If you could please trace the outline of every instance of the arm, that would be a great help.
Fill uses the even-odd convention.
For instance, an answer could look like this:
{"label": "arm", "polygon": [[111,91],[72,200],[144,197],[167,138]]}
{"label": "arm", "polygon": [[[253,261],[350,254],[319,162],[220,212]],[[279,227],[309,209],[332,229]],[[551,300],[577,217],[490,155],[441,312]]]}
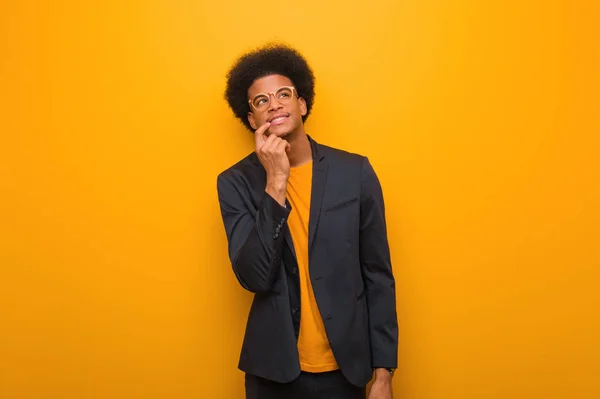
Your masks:
{"label": "arm", "polygon": [[288,142],[274,135],[264,135],[271,123],[266,122],[255,131],[255,151],[266,172],[266,183],[265,192],[255,215],[250,214],[243,198],[233,182],[222,173],[218,178],[217,187],[222,215],[229,243],[229,256],[237,279],[244,288],[255,293],[269,292],[281,262],[284,238],[284,227],[291,208],[285,205],[285,195],[290,166],[287,154],[291,147]]}
{"label": "arm", "polygon": [[290,211],[289,207],[284,207],[269,194],[266,191],[255,215],[252,215],[245,205],[244,200],[232,182],[224,175],[219,175],[217,182],[217,187],[221,212],[228,240],[228,246],[229,256],[237,279],[244,288],[255,293],[268,292],[270,289],[280,264],[282,254],[284,238],[284,226]]}
{"label": "arm", "polygon": [[397,368],[398,332],[395,291],[395,283],[392,270],[387,236],[383,195],[379,181],[372,167],[367,158],[363,158],[361,179],[360,228],[360,260],[366,292],[368,310],[372,360],[373,368]]}

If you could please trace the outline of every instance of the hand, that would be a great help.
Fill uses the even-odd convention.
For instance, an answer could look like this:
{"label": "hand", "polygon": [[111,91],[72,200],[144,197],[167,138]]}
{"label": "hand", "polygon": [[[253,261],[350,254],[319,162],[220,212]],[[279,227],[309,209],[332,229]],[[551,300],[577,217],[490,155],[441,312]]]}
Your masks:
{"label": "hand", "polygon": [[386,369],[376,369],[376,378],[371,387],[368,399],[393,399],[392,386],[392,377]]}
{"label": "hand", "polygon": [[267,137],[265,134],[271,123],[267,122],[261,126],[255,131],[256,153],[267,174],[267,179],[266,192],[270,195],[282,205],[285,205],[285,193],[290,170],[290,165],[287,153],[291,148],[291,145],[286,141],[272,134]]}

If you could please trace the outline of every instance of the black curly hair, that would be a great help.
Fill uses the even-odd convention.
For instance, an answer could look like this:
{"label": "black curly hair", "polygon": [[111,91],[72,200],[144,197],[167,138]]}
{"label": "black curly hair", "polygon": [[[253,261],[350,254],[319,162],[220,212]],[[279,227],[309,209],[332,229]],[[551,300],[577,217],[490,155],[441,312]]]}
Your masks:
{"label": "black curly hair", "polygon": [[276,74],[285,76],[293,82],[299,96],[305,100],[308,112],[303,117],[304,122],[310,113],[314,101],[315,91],[314,93],[315,77],[305,58],[296,50],[284,44],[268,44],[243,55],[236,61],[227,74],[227,82],[225,94],[225,98],[234,113],[250,131],[254,131],[246,118],[250,108],[248,101],[248,90],[255,80],[267,76]]}

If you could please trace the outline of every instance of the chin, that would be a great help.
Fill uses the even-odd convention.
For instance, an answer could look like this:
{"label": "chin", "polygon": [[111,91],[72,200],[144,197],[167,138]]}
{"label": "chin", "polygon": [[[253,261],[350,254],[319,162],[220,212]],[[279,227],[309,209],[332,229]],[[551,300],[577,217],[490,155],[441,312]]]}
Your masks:
{"label": "chin", "polygon": [[273,134],[278,137],[283,138],[284,138],[288,136],[292,133],[289,129],[283,128],[278,127],[280,126],[275,126],[274,128],[276,129],[270,128],[266,131],[270,134],[269,135]]}

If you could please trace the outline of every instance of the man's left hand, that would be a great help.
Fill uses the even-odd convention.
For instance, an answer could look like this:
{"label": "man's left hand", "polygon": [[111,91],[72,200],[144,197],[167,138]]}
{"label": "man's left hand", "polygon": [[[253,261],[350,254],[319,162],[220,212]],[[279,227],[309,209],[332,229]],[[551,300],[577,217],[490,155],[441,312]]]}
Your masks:
{"label": "man's left hand", "polygon": [[376,378],[371,387],[368,399],[393,399],[392,388],[392,377],[387,369],[376,369],[375,372]]}

